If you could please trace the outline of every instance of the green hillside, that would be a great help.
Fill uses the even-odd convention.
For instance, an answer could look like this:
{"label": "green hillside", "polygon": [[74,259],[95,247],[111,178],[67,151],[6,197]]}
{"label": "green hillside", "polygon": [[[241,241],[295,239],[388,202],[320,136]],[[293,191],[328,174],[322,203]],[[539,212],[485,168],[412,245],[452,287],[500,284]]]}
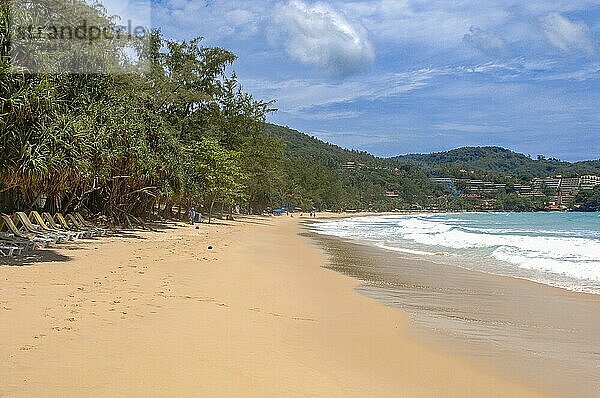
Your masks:
{"label": "green hillside", "polygon": [[558,160],[541,156],[534,159],[528,156],[500,147],[465,147],[443,152],[428,154],[412,154],[388,158],[379,158],[368,153],[345,149],[335,145],[324,142],[316,138],[286,127],[268,124],[265,129],[268,134],[282,139],[286,145],[286,156],[294,158],[301,158],[315,162],[331,169],[339,169],[345,162],[352,161],[375,167],[386,168],[413,168],[413,170],[423,170],[431,175],[440,176],[447,172],[449,176],[453,176],[463,170],[474,171],[478,174],[482,174],[501,179],[516,178],[528,181],[536,177],[544,177],[560,174],[564,176],[575,176],[587,174],[600,174],[600,159],[573,163]]}
{"label": "green hillside", "polygon": [[[443,193],[442,188],[430,181],[424,168],[413,163],[379,158],[365,152],[352,151],[322,141],[289,128],[268,124],[265,129],[267,134],[281,139],[285,143],[286,174],[288,182],[288,201],[302,208],[316,207],[322,209],[362,209],[371,208],[379,210],[392,210],[398,208],[409,208],[413,205],[426,205]],[[355,167],[345,168],[346,162],[353,162]],[[389,191],[392,196],[386,196]]]}
{"label": "green hillside", "polygon": [[327,143],[316,138],[287,127],[280,126],[272,124],[266,124],[265,131],[267,134],[281,139],[286,145],[285,151],[287,156],[292,157],[300,157],[314,161],[328,168],[335,169],[339,169],[346,161],[356,161],[361,163],[374,165],[381,163],[382,159],[376,157],[366,152],[360,152],[353,150],[347,150],[336,145]]}
{"label": "green hillside", "polygon": [[575,163],[564,162],[557,159],[548,159],[540,155],[536,159],[499,147],[464,147],[445,152],[426,154],[414,154],[396,157],[395,159],[401,161],[410,161],[425,167],[433,174],[444,174],[458,177],[461,170],[473,171],[485,174],[493,179],[504,179],[512,177],[527,181],[537,177],[551,176],[560,174],[567,177],[585,174],[600,174],[600,161],[590,161]]}
{"label": "green hillside", "polygon": [[[544,210],[551,197],[529,197],[518,195],[513,186],[518,183],[531,184],[532,178],[559,175],[567,177],[589,174],[600,174],[600,160],[571,163],[539,156],[535,159],[500,147],[468,147],[432,154],[416,154],[387,158],[380,158],[367,153],[344,149],[292,129],[268,124],[265,129],[267,135],[281,140],[284,145],[287,201],[305,209],[314,206],[320,209],[366,209],[385,210],[432,207],[459,210]],[[456,198],[457,193],[432,182],[431,177],[452,177],[462,180],[480,180],[505,184],[505,188],[486,193],[473,191],[478,197],[461,196]]]}

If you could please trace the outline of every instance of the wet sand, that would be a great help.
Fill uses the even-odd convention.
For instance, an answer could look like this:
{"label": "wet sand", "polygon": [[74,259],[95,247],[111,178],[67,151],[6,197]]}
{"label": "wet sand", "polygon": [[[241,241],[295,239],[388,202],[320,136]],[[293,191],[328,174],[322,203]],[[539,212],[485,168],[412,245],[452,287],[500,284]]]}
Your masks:
{"label": "wet sand", "polygon": [[251,218],[210,226],[167,225],[159,232],[137,232],[59,247],[35,257],[0,266],[0,397],[308,397],[474,397],[550,397],[529,384],[506,376],[424,341],[408,326],[406,314],[356,293],[357,280],[324,268],[326,257],[310,240],[301,236],[297,217]]}
{"label": "wet sand", "polygon": [[329,256],[329,267],[364,282],[356,290],[387,305],[401,309],[409,313],[415,336],[425,337],[427,341],[443,347],[450,347],[454,353],[467,356],[510,378],[534,384],[539,388],[563,397],[600,398],[600,296],[567,291],[523,280],[492,275],[443,264],[443,258],[431,260],[412,255],[384,250],[338,238],[309,233],[310,237],[319,242]]}

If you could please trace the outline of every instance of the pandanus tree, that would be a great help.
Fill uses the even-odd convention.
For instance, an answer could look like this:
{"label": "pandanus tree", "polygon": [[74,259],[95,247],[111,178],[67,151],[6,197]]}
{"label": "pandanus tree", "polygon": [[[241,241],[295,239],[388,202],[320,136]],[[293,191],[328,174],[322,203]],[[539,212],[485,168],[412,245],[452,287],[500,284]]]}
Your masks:
{"label": "pandanus tree", "polygon": [[[281,178],[282,143],[274,138],[265,138],[262,132],[270,103],[255,100],[241,88],[234,73],[227,72],[237,57],[226,49],[202,47],[200,38],[185,42],[164,40],[157,30],[143,39],[129,37],[125,40],[101,40],[93,45],[86,45],[85,41],[68,43],[68,52],[61,44],[52,52],[44,51],[46,45],[55,44],[50,35],[41,37],[24,47],[16,45],[14,28],[10,24],[16,21],[40,28],[46,35],[55,26],[75,27],[84,23],[117,32],[119,27],[99,4],[89,4],[82,0],[12,2],[0,0],[0,204],[6,204],[1,195],[11,193],[11,208],[27,209],[37,205],[44,196],[46,208],[65,211],[84,208],[93,213],[103,214],[120,223],[143,217],[162,207],[169,210],[176,204],[180,209],[204,203],[211,209],[217,204],[224,208],[250,200],[254,207],[267,206]],[[125,55],[133,49],[139,54],[135,62]]]}
{"label": "pandanus tree", "polygon": [[[57,49],[51,53],[40,48],[40,41],[49,40],[52,26],[77,26],[80,21],[117,29],[98,6],[88,6],[84,1],[58,2],[33,1],[21,3],[2,1],[2,20],[0,78],[0,111],[2,115],[0,123],[0,191],[16,190],[18,202],[14,207],[31,208],[41,195],[48,196],[57,209],[83,203],[91,187],[104,186],[119,168],[134,163],[127,153],[146,147],[140,144],[140,136],[149,126],[138,122],[141,108],[132,106],[132,95],[127,98],[126,79],[112,73],[120,62],[116,54],[123,50],[118,43],[103,43],[97,47],[84,45],[73,39],[70,54]],[[41,29],[44,33],[27,47],[15,47],[15,35],[20,34],[18,28],[11,29],[10,23],[16,24],[20,21]],[[113,201],[107,201],[103,207],[112,211],[119,195],[115,189],[110,189]],[[91,72],[85,62],[92,62],[96,69]]]}

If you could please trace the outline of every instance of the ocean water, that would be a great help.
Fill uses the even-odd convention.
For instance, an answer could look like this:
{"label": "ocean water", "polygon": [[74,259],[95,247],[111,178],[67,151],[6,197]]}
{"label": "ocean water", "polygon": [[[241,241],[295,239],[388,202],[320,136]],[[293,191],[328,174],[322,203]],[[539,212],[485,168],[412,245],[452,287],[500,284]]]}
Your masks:
{"label": "ocean water", "polygon": [[385,249],[425,257],[433,261],[484,272],[525,279],[574,291],[600,294],[600,213],[466,213],[462,214],[437,214],[374,216],[324,220],[315,223],[312,228],[318,233],[356,240]]}

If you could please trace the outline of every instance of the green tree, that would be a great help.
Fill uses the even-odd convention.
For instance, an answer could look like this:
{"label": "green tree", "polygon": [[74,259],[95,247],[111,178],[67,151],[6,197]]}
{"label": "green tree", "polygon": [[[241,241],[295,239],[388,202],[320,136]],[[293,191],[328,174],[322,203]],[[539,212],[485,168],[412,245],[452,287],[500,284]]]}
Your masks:
{"label": "green tree", "polygon": [[587,211],[600,211],[600,186],[595,186],[593,190],[583,190],[579,192],[575,199],[575,205],[578,210]]}
{"label": "green tree", "polygon": [[199,194],[209,209],[209,223],[211,222],[214,206],[217,202],[231,206],[244,200],[243,183],[245,178],[239,165],[239,152],[232,151],[222,147],[214,138],[202,138],[186,146],[184,151],[186,156],[184,166],[186,173],[185,181],[189,196],[200,199]]}

